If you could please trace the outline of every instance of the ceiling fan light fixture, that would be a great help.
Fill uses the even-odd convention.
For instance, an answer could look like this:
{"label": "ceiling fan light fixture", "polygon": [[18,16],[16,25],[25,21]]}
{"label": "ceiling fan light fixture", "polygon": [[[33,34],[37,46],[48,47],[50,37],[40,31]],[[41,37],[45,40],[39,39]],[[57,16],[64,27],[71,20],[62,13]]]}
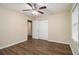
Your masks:
{"label": "ceiling fan light fixture", "polygon": [[35,11],[32,11],[33,16],[34,15],[38,15],[39,13],[38,12],[34,10]]}

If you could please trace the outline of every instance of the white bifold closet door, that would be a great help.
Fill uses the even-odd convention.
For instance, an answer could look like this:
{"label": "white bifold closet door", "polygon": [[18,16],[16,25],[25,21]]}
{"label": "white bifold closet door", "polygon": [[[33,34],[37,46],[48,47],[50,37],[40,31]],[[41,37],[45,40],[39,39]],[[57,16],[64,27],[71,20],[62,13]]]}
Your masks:
{"label": "white bifold closet door", "polygon": [[32,38],[38,39],[38,21],[32,21]]}
{"label": "white bifold closet door", "polygon": [[33,30],[32,33],[33,31],[32,35],[34,35],[32,37],[37,39],[41,39],[48,40],[48,20],[44,20],[40,21],[33,21]]}
{"label": "white bifold closet door", "polygon": [[42,21],[39,21],[39,33],[38,31],[39,35],[38,34],[39,38],[40,39],[48,40],[48,21],[46,20]]}

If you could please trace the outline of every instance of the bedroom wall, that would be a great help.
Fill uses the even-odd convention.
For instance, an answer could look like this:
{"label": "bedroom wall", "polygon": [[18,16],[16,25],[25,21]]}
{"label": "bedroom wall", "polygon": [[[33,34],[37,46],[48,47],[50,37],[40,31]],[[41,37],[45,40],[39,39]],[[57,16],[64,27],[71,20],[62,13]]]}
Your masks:
{"label": "bedroom wall", "polygon": [[57,14],[47,15],[35,18],[38,20],[48,20],[48,41],[56,42],[60,43],[69,44],[70,42],[70,34],[71,36],[70,31],[70,12],[69,11],[58,13]]}
{"label": "bedroom wall", "polygon": [[26,16],[20,13],[13,10],[8,9],[4,7],[1,7],[0,5],[0,49],[13,45],[27,40],[27,20],[29,19],[31,19]]}

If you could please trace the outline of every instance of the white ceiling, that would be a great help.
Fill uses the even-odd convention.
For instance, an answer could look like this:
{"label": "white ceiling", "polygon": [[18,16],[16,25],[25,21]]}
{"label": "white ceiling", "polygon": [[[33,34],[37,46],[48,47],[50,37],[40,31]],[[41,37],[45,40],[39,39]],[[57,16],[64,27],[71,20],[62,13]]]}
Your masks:
{"label": "white ceiling", "polygon": [[[71,7],[72,4],[70,3],[38,3],[39,6],[47,6],[47,9],[42,10],[45,14],[44,15],[54,14],[57,13],[65,11],[69,11]],[[19,12],[23,13],[28,16],[34,16],[30,13],[33,11],[28,11],[24,12],[21,10],[26,9],[30,9],[32,8],[25,3],[1,3],[0,6],[2,6],[6,7],[10,9],[12,9]]]}

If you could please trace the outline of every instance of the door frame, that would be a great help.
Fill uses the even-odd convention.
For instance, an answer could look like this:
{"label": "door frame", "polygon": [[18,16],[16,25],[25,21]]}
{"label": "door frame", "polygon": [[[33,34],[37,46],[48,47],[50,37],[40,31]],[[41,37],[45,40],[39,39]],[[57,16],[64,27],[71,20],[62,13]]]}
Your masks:
{"label": "door frame", "polygon": [[[32,31],[32,20],[27,20],[27,24],[30,23],[31,23],[31,33]],[[32,37],[32,34],[31,35]],[[28,34],[28,36],[29,36],[29,35]]]}

